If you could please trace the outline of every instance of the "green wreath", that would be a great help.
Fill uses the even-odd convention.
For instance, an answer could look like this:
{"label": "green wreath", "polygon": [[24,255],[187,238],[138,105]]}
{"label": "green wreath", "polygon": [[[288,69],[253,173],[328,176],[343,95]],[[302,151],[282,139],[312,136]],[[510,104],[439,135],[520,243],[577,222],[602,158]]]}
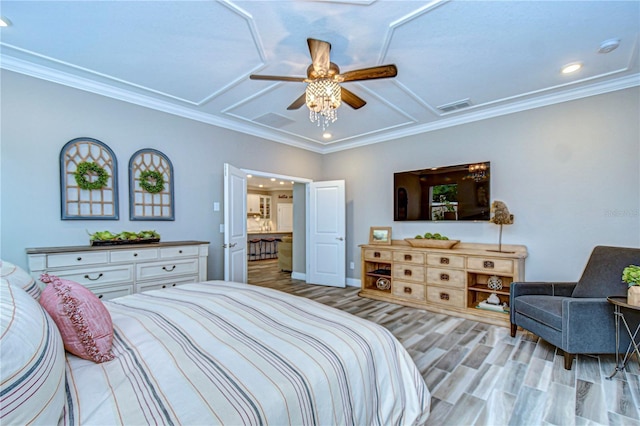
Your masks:
{"label": "green wreath", "polygon": [[165,185],[164,178],[160,172],[153,170],[147,170],[140,173],[139,181],[141,188],[150,193],[158,193],[165,189]]}
{"label": "green wreath", "polygon": [[[105,170],[105,169],[94,162],[82,162],[79,163],[75,172],[74,171],[75,180],[80,188],[86,190],[95,190],[100,189],[106,186],[110,176]],[[94,181],[90,181],[87,177],[88,174],[96,174],[98,178]]]}

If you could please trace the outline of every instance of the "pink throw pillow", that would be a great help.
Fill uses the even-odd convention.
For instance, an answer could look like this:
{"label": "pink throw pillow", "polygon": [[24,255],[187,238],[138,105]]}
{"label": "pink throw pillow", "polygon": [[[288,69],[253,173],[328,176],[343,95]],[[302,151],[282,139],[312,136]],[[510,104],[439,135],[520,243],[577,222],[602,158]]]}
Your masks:
{"label": "pink throw pillow", "polygon": [[113,337],[113,327],[110,315],[103,303],[89,290],[80,284],[69,280],[65,280],[53,275],[42,274],[40,281],[48,284],[42,292],[40,303],[53,319],[59,329],[66,350],[79,357],[99,363],[112,360],[114,356],[111,350]]}

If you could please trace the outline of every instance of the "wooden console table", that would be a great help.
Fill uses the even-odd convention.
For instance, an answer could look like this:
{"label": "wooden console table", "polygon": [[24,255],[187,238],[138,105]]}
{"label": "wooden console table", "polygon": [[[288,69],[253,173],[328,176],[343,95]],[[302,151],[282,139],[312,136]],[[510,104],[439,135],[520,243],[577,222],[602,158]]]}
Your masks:
{"label": "wooden console table", "polygon": [[[511,282],[524,281],[525,260],[528,254],[525,246],[517,245],[502,245],[502,252],[492,251],[498,247],[494,244],[468,243],[460,243],[450,249],[413,247],[403,240],[393,240],[391,245],[361,245],[361,289],[359,296],[390,302],[503,326],[509,326],[509,291]],[[493,292],[507,308],[497,311],[478,308],[480,302],[486,301]],[[494,291],[487,286],[488,282],[501,283],[502,288]]]}

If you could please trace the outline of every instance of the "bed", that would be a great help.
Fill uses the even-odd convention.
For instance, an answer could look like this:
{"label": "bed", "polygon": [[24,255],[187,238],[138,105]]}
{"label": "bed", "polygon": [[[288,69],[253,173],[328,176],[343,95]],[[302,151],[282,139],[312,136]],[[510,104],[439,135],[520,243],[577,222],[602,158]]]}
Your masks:
{"label": "bed", "polygon": [[[430,395],[421,375],[407,352],[389,331],[378,325],[313,301],[265,288],[233,282],[209,281],[131,295],[104,302],[113,321],[113,361],[97,363],[67,353],[64,357],[64,380],[58,380],[63,395],[50,398],[54,416],[58,398],[62,400],[59,424],[127,424],[238,425],[242,424],[303,425],[324,425],[345,424],[364,425],[423,424],[429,413]],[[7,297],[3,290],[3,364],[5,348],[4,335]],[[9,411],[7,398],[2,398],[3,417]],[[3,424],[14,417],[1,418]],[[14,289],[11,298],[19,292]]]}

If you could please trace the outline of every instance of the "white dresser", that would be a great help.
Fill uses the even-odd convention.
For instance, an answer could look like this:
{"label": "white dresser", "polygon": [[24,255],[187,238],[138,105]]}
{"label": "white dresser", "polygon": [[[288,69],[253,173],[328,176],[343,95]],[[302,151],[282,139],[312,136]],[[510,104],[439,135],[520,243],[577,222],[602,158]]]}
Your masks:
{"label": "white dresser", "polygon": [[85,286],[102,299],[108,299],[148,290],[165,288],[187,283],[201,282],[207,280],[207,260],[209,243],[200,241],[178,241],[147,244],[107,246],[77,246],[38,248],[30,248],[26,250],[31,274],[37,281],[42,273],[47,273],[80,283]]}

